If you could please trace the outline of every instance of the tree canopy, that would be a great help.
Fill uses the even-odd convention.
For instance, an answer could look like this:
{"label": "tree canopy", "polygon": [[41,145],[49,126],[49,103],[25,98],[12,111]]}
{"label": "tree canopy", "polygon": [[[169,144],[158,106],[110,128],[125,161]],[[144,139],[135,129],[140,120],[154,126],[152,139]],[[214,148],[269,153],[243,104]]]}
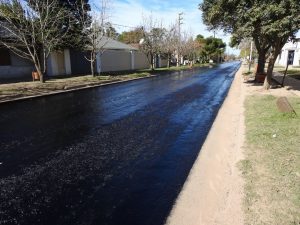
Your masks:
{"label": "tree canopy", "polygon": [[[265,64],[265,55],[272,46],[272,53],[271,55],[274,61],[284,44],[289,38],[293,38],[295,34],[300,28],[300,7],[299,0],[233,0],[229,1],[225,0],[205,0],[198,6],[203,12],[203,20],[209,29],[221,29],[227,33],[231,33],[236,42],[238,42],[245,38],[252,38],[255,43],[259,55],[260,65]],[[272,74],[272,65],[269,64],[270,68],[268,70],[268,79]]]}
{"label": "tree canopy", "polygon": [[126,31],[123,32],[119,35],[118,40],[127,44],[136,44],[140,42],[140,41],[144,36],[144,34],[143,27],[138,27],[133,30],[129,31],[126,32]]}

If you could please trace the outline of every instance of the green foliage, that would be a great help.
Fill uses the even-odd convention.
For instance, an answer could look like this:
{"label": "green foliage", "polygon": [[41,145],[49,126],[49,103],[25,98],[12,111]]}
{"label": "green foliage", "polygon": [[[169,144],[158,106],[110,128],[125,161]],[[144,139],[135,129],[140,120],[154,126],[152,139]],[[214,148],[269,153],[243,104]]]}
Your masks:
{"label": "green foliage", "polygon": [[209,58],[214,60],[215,61],[219,61],[219,59],[220,55],[224,53],[226,49],[226,43],[223,42],[222,39],[211,37],[209,37],[205,39],[205,44],[203,49],[207,56],[208,54]]}
{"label": "green foliage", "polygon": [[240,45],[241,40],[234,36],[231,36],[229,44],[230,47],[233,48],[238,47],[239,43]]}
{"label": "green foliage", "polygon": [[116,30],[112,25],[111,23],[107,22],[105,25],[105,31],[104,29],[105,36],[113,39],[117,39],[119,35]]}
{"label": "green foliage", "polygon": [[196,41],[200,42],[205,39],[203,35],[199,34],[196,36]]}
{"label": "green foliage", "polygon": [[63,0],[59,0],[60,3],[62,7],[66,8],[70,13],[71,17],[70,16],[70,21],[66,20],[65,23],[69,25],[69,29],[67,34],[64,38],[63,43],[63,48],[84,49],[85,46],[87,42],[87,35],[84,31],[86,25],[91,23],[91,18],[89,14],[88,13],[90,12],[91,8],[89,2],[89,0],[69,0],[67,1]]}
{"label": "green foliage", "polygon": [[131,31],[125,32],[123,32],[119,35],[118,40],[124,43],[129,44],[135,44],[139,43],[139,42],[144,36],[144,32],[142,27],[139,27]]}
{"label": "green foliage", "polygon": [[255,41],[256,48],[259,54],[259,66],[258,71],[262,72],[265,62],[266,55],[271,46],[272,49],[268,66],[268,83],[270,83],[274,64],[277,56],[283,46],[289,38],[294,38],[296,33],[300,28],[300,7],[299,0],[255,0],[251,1],[247,0],[204,0],[198,7],[203,11],[203,22],[211,29],[221,29],[232,34],[235,39],[246,38],[251,38]]}
{"label": "green foliage", "polygon": [[216,62],[222,61],[222,56],[224,53],[226,49],[226,44],[222,39],[218,38],[210,37],[206,38],[202,35],[200,34],[198,35],[197,35],[194,41],[195,41],[196,55],[199,61],[203,63],[209,61],[209,59],[213,59]]}

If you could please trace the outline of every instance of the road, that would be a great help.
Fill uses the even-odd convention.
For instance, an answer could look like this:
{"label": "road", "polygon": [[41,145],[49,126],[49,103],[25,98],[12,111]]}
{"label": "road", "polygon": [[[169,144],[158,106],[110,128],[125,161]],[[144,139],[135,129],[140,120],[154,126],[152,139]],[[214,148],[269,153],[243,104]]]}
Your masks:
{"label": "road", "polygon": [[183,185],[232,82],[235,72],[240,66],[239,62],[223,63],[212,68],[203,68],[114,85],[26,101],[0,105],[0,224],[67,224],[148,225],[159,225],[164,223]]}

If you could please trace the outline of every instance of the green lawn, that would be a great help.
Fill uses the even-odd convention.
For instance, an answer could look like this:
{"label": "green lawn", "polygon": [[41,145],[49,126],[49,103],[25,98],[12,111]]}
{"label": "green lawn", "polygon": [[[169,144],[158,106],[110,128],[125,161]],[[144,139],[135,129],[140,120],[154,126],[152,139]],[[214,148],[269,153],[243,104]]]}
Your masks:
{"label": "green lawn", "polygon": [[289,98],[290,102],[299,116],[294,116],[278,112],[276,105],[276,98],[272,96],[254,96],[247,97],[245,105],[246,109],[245,117],[246,119],[246,134],[245,159],[238,164],[245,179],[245,191],[244,206],[246,218],[246,224],[253,225],[259,224],[278,225],[300,225],[300,98]]}

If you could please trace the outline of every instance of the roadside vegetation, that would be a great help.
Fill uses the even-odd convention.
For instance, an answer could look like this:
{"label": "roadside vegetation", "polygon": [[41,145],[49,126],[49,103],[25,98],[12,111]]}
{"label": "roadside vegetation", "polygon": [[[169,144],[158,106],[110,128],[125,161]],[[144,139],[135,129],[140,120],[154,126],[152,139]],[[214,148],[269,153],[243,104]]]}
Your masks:
{"label": "roadside vegetation", "polygon": [[265,89],[270,89],[273,74],[274,64],[283,47],[288,40],[292,40],[296,38],[296,34],[300,28],[300,16],[299,18],[300,6],[298,0],[284,0],[276,1],[272,0],[264,1],[257,1],[235,0],[231,1],[211,0],[204,0],[199,6],[203,13],[202,15],[203,21],[208,27],[211,30],[219,29],[232,34],[231,46],[237,46],[247,39],[255,45],[258,55],[258,65],[256,75],[264,74],[266,59],[268,59],[268,64],[264,86]]}
{"label": "roadside vegetation", "polygon": [[300,98],[288,98],[298,115],[298,116],[280,113],[277,109],[276,104],[276,98],[273,96],[262,96],[254,95],[247,98],[245,104],[246,112],[245,116],[246,120],[246,134],[245,159],[240,162],[239,166],[245,179],[245,196],[244,200],[245,218],[245,224],[276,224],[293,225],[300,224],[300,191],[299,187],[300,181],[300,116]]}
{"label": "roadside vegetation", "polygon": [[23,97],[51,94],[56,92],[88,87],[106,84],[115,82],[126,81],[139,78],[148,77],[161,74],[174,71],[187,70],[194,68],[203,67],[211,64],[196,64],[192,67],[188,66],[173,67],[167,68],[158,68],[153,71],[150,69],[141,70],[133,72],[122,72],[108,73],[97,76],[88,75],[76,76],[68,76],[70,77],[62,76],[52,77],[51,79],[47,79],[47,82],[43,83],[39,82],[33,82],[29,81],[25,82],[19,82],[3,84],[0,84],[0,102],[2,101],[11,100]]}

